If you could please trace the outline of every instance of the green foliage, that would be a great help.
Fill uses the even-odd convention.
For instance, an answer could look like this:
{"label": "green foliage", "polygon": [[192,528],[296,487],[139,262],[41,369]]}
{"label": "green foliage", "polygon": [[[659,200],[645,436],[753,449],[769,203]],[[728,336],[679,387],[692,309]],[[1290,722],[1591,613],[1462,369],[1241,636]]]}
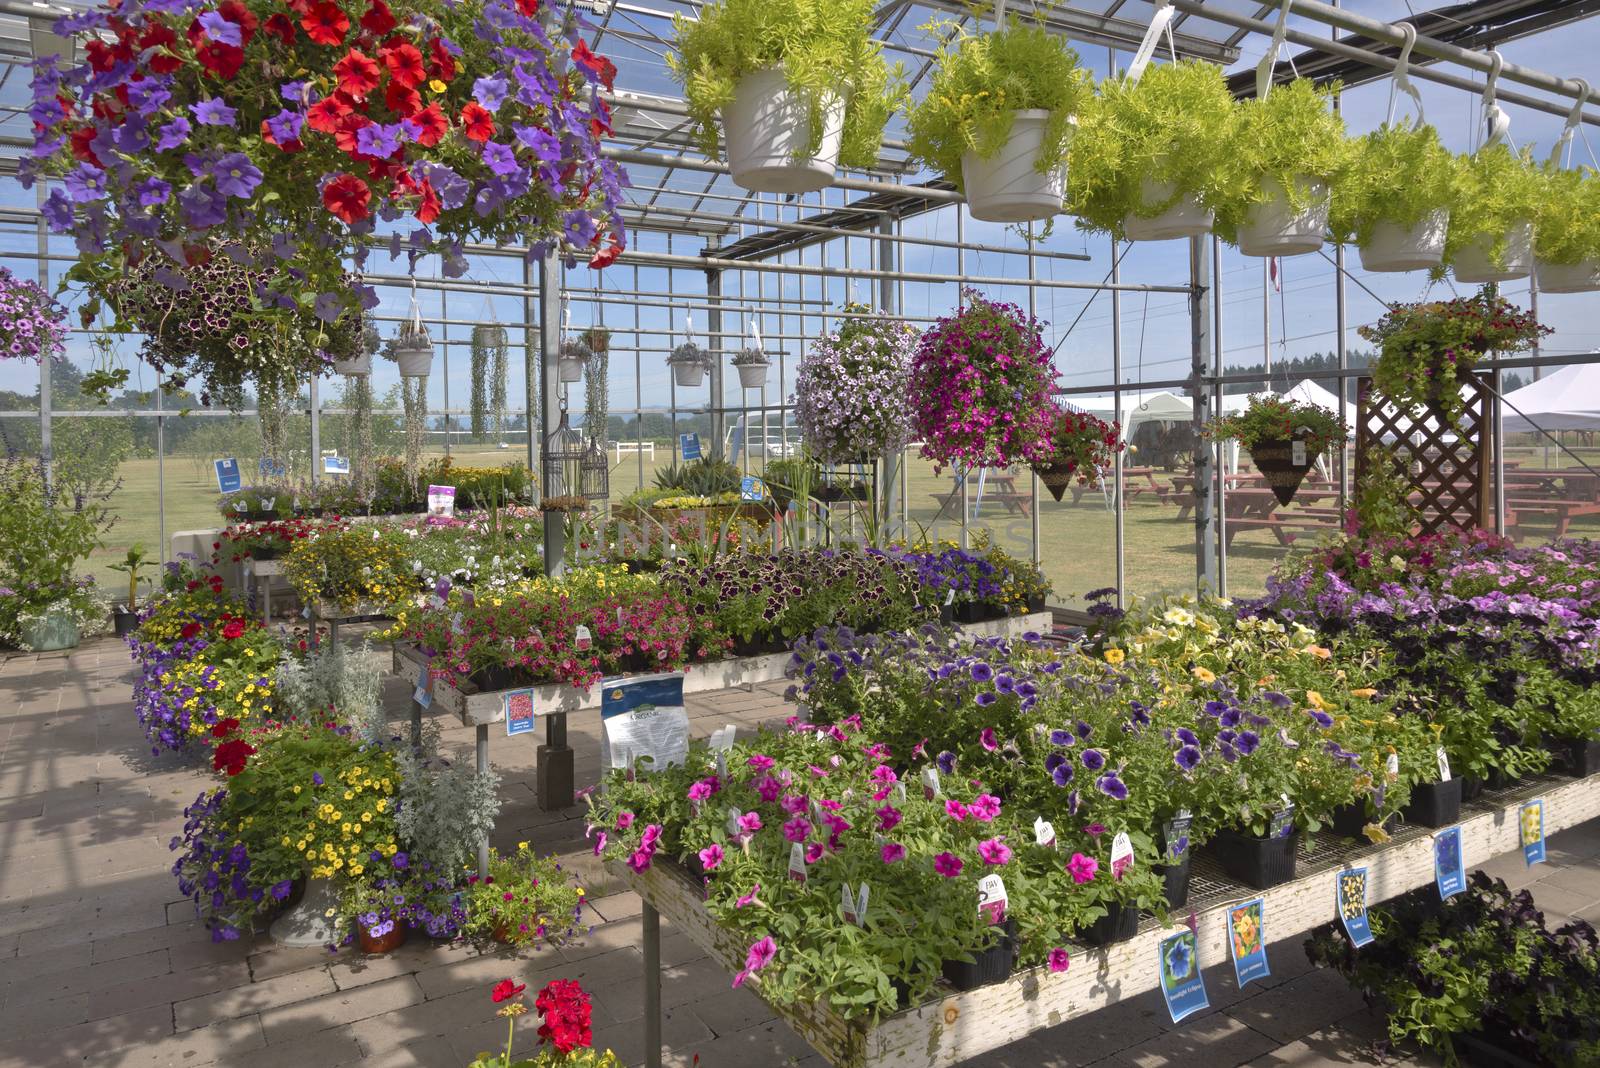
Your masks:
{"label": "green foliage", "polygon": [[468,763],[419,758],[408,749],[396,749],[396,761],[400,770],[399,805],[395,818],[400,836],[414,853],[429,860],[440,872],[457,873],[475,863],[477,844],[493,831],[500,808],[498,789],[501,777],[493,771],[480,775]]}
{"label": "green foliage", "polygon": [[[1204,206],[1213,207],[1236,168],[1233,147],[1238,108],[1218,66],[1204,61],[1185,61],[1150,67],[1136,85],[1123,78],[1101,82],[1099,94],[1085,101],[1071,145],[1068,208],[1086,229],[1123,237],[1123,222],[1130,214],[1148,218],[1170,209],[1182,195],[1196,195]],[[1163,200],[1147,203],[1140,188],[1147,177],[1152,183],[1172,185],[1172,194]]]}
{"label": "green foliage", "polygon": [[1071,132],[1070,120],[1092,97],[1092,79],[1063,37],[1035,24],[1023,24],[1012,19],[1005,28],[977,35],[947,20],[934,22],[929,29],[948,38],[940,49],[927,96],[912,107],[908,115],[909,149],[912,157],[936,169],[962,190],[961,156],[969,150],[986,159],[999,153],[1010,135],[1016,111],[1044,110],[1050,113],[1036,169],[1047,174],[1065,163]]}
{"label": "green foliage", "polygon": [[1535,252],[1541,261],[1559,265],[1573,265],[1600,257],[1600,172],[1585,167],[1572,170],[1549,170],[1536,221]]}
{"label": "green foliage", "polygon": [[742,477],[738,468],[730,462],[714,457],[706,457],[683,464],[672,464],[658,471],[655,476],[656,487],[679,495],[708,497],[727,492],[738,492]]}
{"label": "green foliage", "polygon": [[[496,435],[502,431],[505,417],[508,334],[504,327],[495,323],[474,326],[471,339],[472,392],[471,397],[471,431],[474,437],[481,438],[491,429]],[[368,402],[370,411],[370,391]]]}
{"label": "green foliage", "polygon": [[1265,441],[1303,439],[1306,443],[1308,453],[1313,457],[1344,441],[1347,435],[1336,414],[1318,405],[1279,397],[1269,393],[1251,397],[1244,411],[1215,418],[1203,430],[1209,440],[1236,439],[1248,450]]}
{"label": "green foliage", "polygon": [[1489,261],[1497,267],[1504,264],[1507,231],[1516,224],[1534,220],[1539,216],[1548,182],[1545,173],[1532,162],[1530,149],[1515,154],[1506,145],[1495,145],[1480,150],[1474,155],[1459,158],[1459,195],[1453,211],[1446,244],[1445,264],[1452,264],[1463,249],[1482,237],[1490,238]]}
{"label": "green foliage", "polygon": [[356,736],[366,743],[381,743],[389,737],[386,715],[380,703],[381,671],[365,645],[359,655],[349,655],[340,643],[329,643],[303,659],[290,657],[279,666],[275,691],[277,706],[282,714],[305,721],[315,722],[335,711],[340,719],[351,726]]}
{"label": "green foliage", "polygon": [[1442,144],[1433,126],[1405,124],[1385,125],[1354,140],[1348,168],[1333,191],[1329,225],[1336,240],[1363,246],[1371,239],[1374,227],[1380,222],[1390,222],[1406,229],[1416,225],[1436,209],[1453,209],[1459,172],[1454,157]]}
{"label": "green foliage", "polygon": [[673,17],[677,52],[666,57],[673,75],[684,87],[688,109],[702,151],[711,159],[720,159],[717,116],[732,101],[740,79],[781,63],[790,89],[804,99],[810,111],[811,140],[806,152],[814,152],[821,140],[824,98],[848,86],[840,160],[845,167],[862,168],[875,164],[885,124],[904,98],[900,67],[890,70],[882,58],[880,46],[871,40],[875,0],[717,0],[700,8],[696,22],[679,13]]}
{"label": "green foliage", "polygon": [[151,566],[149,555],[141,543],[134,543],[127,551],[124,560],[107,565],[112,569],[129,575],[129,594],[127,602],[127,611],[136,611],[139,576],[142,571]]}
{"label": "green foliage", "polygon": [[1298,80],[1274,88],[1265,99],[1253,99],[1240,103],[1232,153],[1237,168],[1226,191],[1218,195],[1216,232],[1231,243],[1250,206],[1269,199],[1262,185],[1273,181],[1287,190],[1291,207],[1301,211],[1310,200],[1301,182],[1309,178],[1336,184],[1346,167],[1350,152],[1342,118],[1328,107],[1333,88],[1319,90],[1308,80]]}
{"label": "green foliage", "polygon": [[1393,453],[1381,446],[1368,446],[1362,467],[1362,473],[1354,488],[1354,506],[1359,532],[1363,537],[1405,537],[1409,535],[1419,516],[1409,501],[1410,484]]}
{"label": "green foliage", "polygon": [[105,505],[106,493],[94,492],[71,500],[48,487],[37,462],[10,458],[0,463],[0,545],[5,546],[0,558],[0,634],[0,640],[16,637],[18,615],[65,599],[72,601],[75,613],[82,615],[92,601],[76,580],[76,569],[102,542],[102,536],[114,521]]}

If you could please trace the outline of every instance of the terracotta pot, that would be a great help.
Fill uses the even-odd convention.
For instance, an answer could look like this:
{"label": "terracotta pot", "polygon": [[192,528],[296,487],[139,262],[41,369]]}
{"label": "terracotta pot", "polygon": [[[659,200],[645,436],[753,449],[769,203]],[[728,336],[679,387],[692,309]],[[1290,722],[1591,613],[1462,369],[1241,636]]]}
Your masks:
{"label": "terracotta pot", "polygon": [[402,923],[390,920],[390,929],[382,935],[374,936],[364,927],[358,928],[358,942],[362,952],[368,954],[387,954],[402,946],[408,937],[409,927]]}

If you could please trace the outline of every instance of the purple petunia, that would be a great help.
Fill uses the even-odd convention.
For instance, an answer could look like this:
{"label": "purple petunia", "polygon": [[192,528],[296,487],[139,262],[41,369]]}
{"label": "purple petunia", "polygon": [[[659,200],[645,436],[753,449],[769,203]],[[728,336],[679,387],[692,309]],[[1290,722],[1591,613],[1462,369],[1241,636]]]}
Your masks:
{"label": "purple petunia", "polygon": [[1174,760],[1178,767],[1185,771],[1192,771],[1198,764],[1201,758],[1200,750],[1192,744],[1181,746],[1174,755]]}
{"label": "purple petunia", "polygon": [[160,128],[156,146],[157,150],[164,151],[170,150],[183,146],[187,141],[192,131],[192,125],[186,118],[179,116],[169,123]]}
{"label": "purple petunia", "polygon": [[249,199],[262,181],[262,173],[243,152],[236,152],[222,155],[211,168],[218,190],[228,196],[240,199]]}
{"label": "purple petunia", "polygon": [[196,122],[201,125],[230,127],[235,125],[237,114],[236,109],[230,107],[220,98],[209,98],[192,105],[192,111]]}
{"label": "purple petunia", "polygon": [[1083,751],[1080,758],[1084,767],[1090,771],[1098,771],[1105,765],[1105,757],[1096,749],[1091,748]]}
{"label": "purple petunia", "polygon": [[1126,786],[1116,774],[1112,773],[1100,777],[1096,782],[1097,788],[1105,795],[1115,800],[1125,800],[1129,794]]}

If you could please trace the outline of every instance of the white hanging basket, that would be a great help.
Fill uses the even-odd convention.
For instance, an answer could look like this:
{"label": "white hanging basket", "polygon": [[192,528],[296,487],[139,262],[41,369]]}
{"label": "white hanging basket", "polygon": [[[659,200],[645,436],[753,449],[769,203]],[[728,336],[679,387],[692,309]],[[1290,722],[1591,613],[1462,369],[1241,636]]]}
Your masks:
{"label": "white hanging basket", "polygon": [[585,361],[581,358],[570,358],[558,357],[558,367],[559,381],[565,383],[574,383],[582,381]]}
{"label": "white hanging basket", "polygon": [[693,362],[680,362],[672,365],[675,384],[680,387],[699,387],[703,381],[708,369],[704,364]]}
{"label": "white hanging basket", "polygon": [[358,357],[348,360],[336,360],[332,362],[333,369],[338,374],[351,377],[365,377],[371,375],[372,365],[372,358],[370,353],[364,353]]}
{"label": "white hanging basket", "polygon": [[431,341],[424,337],[396,339],[392,351],[401,376],[405,378],[420,378],[429,376],[434,353]]}
{"label": "white hanging basket", "polygon": [[1414,226],[1404,227],[1387,219],[1375,224],[1370,240],[1358,250],[1363,270],[1371,272],[1400,272],[1433,268],[1442,262],[1448,230],[1449,211],[1442,208],[1431,212]]}
{"label": "white hanging basket", "polygon": [[1497,266],[1490,260],[1490,252],[1495,242],[1491,235],[1481,235],[1466,244],[1456,256],[1451,270],[1458,282],[1477,285],[1515,280],[1527,277],[1533,270],[1533,224],[1526,221],[1513,225],[1505,234],[1505,248],[1501,266]]}
{"label": "white hanging basket", "polygon": [[1066,165],[1045,173],[1038,172],[1035,165],[1042,149],[1049,112],[1041,109],[1016,111],[1007,142],[995,156],[985,159],[970,151],[963,153],[961,161],[963,186],[970,213],[974,219],[989,222],[1013,223],[1048,219],[1061,211],[1066,189]]}
{"label": "white hanging basket", "polygon": [[760,389],[766,384],[767,374],[770,364],[766,363],[759,364],[746,364],[736,365],[742,389]]}
{"label": "white hanging basket", "polygon": [[1575,264],[1555,264],[1536,259],[1535,268],[1538,290],[1550,293],[1572,293],[1600,291],[1600,258],[1590,258]]}
{"label": "white hanging basket", "polygon": [[1262,179],[1262,188],[1268,195],[1268,199],[1249,208],[1238,230],[1238,249],[1245,255],[1259,257],[1300,255],[1317,251],[1323,246],[1330,202],[1327,182],[1299,177],[1295,183],[1307,200],[1307,206],[1299,212],[1294,209],[1282,184],[1272,177]]}
{"label": "white hanging basket", "polygon": [[823,132],[815,154],[806,153],[812,129],[806,99],[790,90],[781,65],[745,76],[734,89],[734,98],[722,112],[728,166],[734,184],[753,192],[802,193],[819,191],[833,182],[841,145],[846,98],[831,93],[822,99]]}
{"label": "white hanging basket", "polygon": [[[1123,228],[1128,241],[1154,241],[1203,236],[1211,232],[1215,214],[1203,206],[1195,196],[1187,194],[1182,196],[1167,210],[1155,216],[1145,217],[1130,213],[1124,220]],[[1174,191],[1174,183],[1156,182],[1147,177],[1141,179],[1140,196],[1145,205],[1164,202],[1172,196]]]}

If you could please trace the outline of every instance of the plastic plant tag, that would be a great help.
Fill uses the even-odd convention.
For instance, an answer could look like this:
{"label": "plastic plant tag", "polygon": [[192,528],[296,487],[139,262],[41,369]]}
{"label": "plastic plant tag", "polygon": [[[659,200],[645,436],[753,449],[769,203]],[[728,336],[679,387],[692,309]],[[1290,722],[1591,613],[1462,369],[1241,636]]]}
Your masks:
{"label": "plastic plant tag", "polygon": [[737,724],[728,724],[713,732],[709,743],[712,749],[720,751],[730,750],[736,740]]}
{"label": "plastic plant tag", "polygon": [[451,621],[451,630],[453,634],[460,634],[463,630],[463,615],[461,611],[457,611],[452,614]]}
{"label": "plastic plant tag", "polygon": [[997,873],[991,873],[978,880],[978,909],[990,925],[998,925],[1006,919],[1007,898],[1006,890],[1001,876]]}
{"label": "plastic plant tag", "polygon": [[1292,833],[1294,825],[1294,805],[1285,799],[1286,803],[1284,808],[1271,814],[1268,837],[1273,839],[1289,837]]}
{"label": "plastic plant tag", "polygon": [[1267,961],[1264,933],[1264,899],[1259,897],[1228,908],[1227,913],[1228,929],[1227,933],[1231,956],[1234,964],[1237,985],[1241,988],[1251,981],[1268,977],[1270,973]]}
{"label": "plastic plant tag", "polygon": [[945,606],[949,606],[953,604],[955,597],[955,592],[954,588],[950,588],[947,592],[944,602],[943,602]]}
{"label": "plastic plant tag", "polygon": [[536,717],[534,701],[534,691],[531,687],[505,691],[502,697],[503,708],[508,736],[534,732]]}
{"label": "plastic plant tag", "polygon": [[1398,777],[1400,770],[1400,762],[1397,754],[1391,753],[1387,758],[1385,766],[1386,774],[1390,777]]}
{"label": "plastic plant tag", "polygon": [[921,777],[925,798],[931,800],[939,796],[941,792],[939,773],[936,767],[927,767],[922,770]]}
{"label": "plastic plant tag", "polygon": [[1336,874],[1336,904],[1339,917],[1354,946],[1358,948],[1374,941],[1367,914],[1367,867],[1346,869]]}
{"label": "plastic plant tag", "polygon": [[413,701],[423,709],[431,708],[432,698],[429,686],[429,677],[430,673],[428,667],[422,666],[419,671],[413,695]]}
{"label": "plastic plant tag", "polygon": [[592,646],[592,636],[589,628],[585,625],[579,625],[576,629],[574,637],[574,647],[580,651],[588,651]]}
{"label": "plastic plant tag", "polygon": [[725,750],[717,749],[715,755],[716,772],[719,782],[725,782],[728,780],[728,773]]}
{"label": "plastic plant tag", "polygon": [[1527,865],[1545,862],[1547,858],[1546,853],[1543,812],[1544,804],[1543,799],[1534,799],[1522,805],[1519,810],[1519,834],[1522,851]]}
{"label": "plastic plant tag", "polygon": [[1198,952],[1197,937],[1193,931],[1183,930],[1164,939],[1157,945],[1158,961],[1162,992],[1174,1024],[1190,1015],[1207,1007],[1209,1003],[1197,958]]}
{"label": "plastic plant tag", "polygon": [[1192,822],[1192,815],[1186,808],[1178,812],[1173,818],[1163,824],[1163,834],[1167,860],[1178,861],[1186,854],[1189,844],[1188,832]]}
{"label": "plastic plant tag", "polygon": [[905,805],[907,798],[906,788],[903,781],[897,781],[893,786],[892,795],[897,805]]}
{"label": "plastic plant tag", "polygon": [[266,511],[271,511],[275,510],[276,498],[275,496],[270,498],[265,498],[261,500],[262,509]]}
{"label": "plastic plant tag", "polygon": [[1291,446],[1291,463],[1296,466],[1303,466],[1307,464],[1307,454],[1305,441],[1297,439],[1292,441]]}
{"label": "plastic plant tag", "polygon": [[1434,839],[1435,873],[1441,901],[1466,890],[1461,841],[1461,828],[1457,826],[1439,832]]}
{"label": "plastic plant tag", "polygon": [[728,806],[727,811],[727,818],[725,822],[725,829],[728,835],[733,836],[737,836],[740,832],[739,820],[743,813],[737,806]]}
{"label": "plastic plant tag", "polygon": [[1444,748],[1440,747],[1436,749],[1436,756],[1439,774],[1441,782],[1448,782],[1451,778],[1451,771],[1448,757]]}
{"label": "plastic plant tag", "polygon": [[1036,817],[1033,825],[1036,844],[1043,847],[1051,848],[1055,846],[1057,838],[1055,830],[1052,823],[1040,817]]}
{"label": "plastic plant tag", "polygon": [[863,882],[859,886],[856,904],[856,921],[858,926],[864,925],[868,909],[870,890],[867,883]]}
{"label": "plastic plant tag", "polygon": [[796,842],[791,845],[788,868],[790,879],[803,883],[807,881],[807,871],[805,859],[805,853],[802,843]]}
{"label": "plastic plant tag", "polygon": [[1119,880],[1130,870],[1133,864],[1133,849],[1129,835],[1125,832],[1118,832],[1114,837],[1110,853],[1111,869],[1114,879]]}

